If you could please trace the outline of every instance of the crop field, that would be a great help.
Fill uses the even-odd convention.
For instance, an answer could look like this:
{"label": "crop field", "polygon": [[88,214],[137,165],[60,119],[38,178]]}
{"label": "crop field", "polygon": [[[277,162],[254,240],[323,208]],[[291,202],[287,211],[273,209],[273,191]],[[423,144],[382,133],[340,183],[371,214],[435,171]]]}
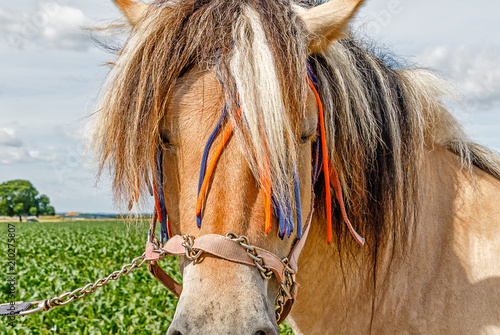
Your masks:
{"label": "crop field", "polygon": [[[141,225],[124,223],[120,221],[76,221],[72,222],[42,223],[14,223],[16,244],[15,267],[16,278],[15,301],[35,301],[53,297],[72,291],[120,269],[122,265],[143,253],[147,228],[145,224]],[[148,334],[165,333],[173,318],[177,299],[149,274],[148,269],[144,266],[115,281],[111,281],[106,287],[98,289],[96,293],[62,307],[57,307],[47,312],[17,318],[13,328],[6,317],[0,317],[0,334]],[[0,267],[1,278],[0,287],[0,302],[10,302],[9,267],[7,252],[8,234],[8,223],[0,223],[0,239],[3,243]],[[177,258],[161,260],[162,267],[180,281]],[[293,334],[289,327],[281,325],[281,334]]]}

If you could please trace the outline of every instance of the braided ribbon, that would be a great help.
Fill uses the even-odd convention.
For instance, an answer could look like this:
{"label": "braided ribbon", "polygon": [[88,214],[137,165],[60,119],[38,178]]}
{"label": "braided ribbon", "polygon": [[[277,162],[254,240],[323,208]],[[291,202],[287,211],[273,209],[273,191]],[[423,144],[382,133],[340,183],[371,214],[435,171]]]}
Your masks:
{"label": "braided ribbon", "polygon": [[[343,199],[341,184],[336,170],[328,155],[326,136],[324,112],[321,100],[317,89],[318,83],[311,67],[308,63],[308,72],[307,81],[316,98],[319,112],[319,132],[320,138],[313,146],[313,172],[312,181],[314,186],[319,178],[321,170],[323,170],[325,184],[333,188],[342,213],[343,219],[352,235],[360,245],[364,245],[365,239],[356,232],[349,220]],[[227,125],[224,131],[222,140],[218,145],[209,163],[208,162],[209,153],[215,139],[219,133],[227,116],[227,105],[224,105],[223,111],[217,124],[205,146],[200,171],[196,209],[196,219],[198,228],[201,228],[202,210],[208,187],[216,165],[228,140],[231,136],[242,113],[240,106],[234,120]],[[279,235],[282,239],[285,235],[289,238],[294,229],[294,217],[289,200],[279,203],[272,193],[269,161],[267,155],[259,165],[260,182],[264,199],[265,223],[265,230],[268,234],[272,225],[272,213],[273,209],[279,225]],[[163,183],[162,164],[163,154],[160,146],[158,146],[157,159],[158,186],[154,185],[155,202],[159,220],[161,224],[161,240],[167,240],[172,235],[169,227],[162,187]],[[295,204],[296,202],[297,236],[300,240],[302,236],[302,217],[299,174],[296,166],[293,172]],[[326,195],[327,241],[331,244],[332,236],[332,204],[330,187],[325,187]],[[264,134],[261,134],[267,151],[267,145]],[[284,208],[286,213],[281,212]]]}
{"label": "braided ribbon", "polygon": [[[316,88],[317,84],[314,80],[314,75],[311,68],[308,67],[309,74],[308,81],[310,87],[315,95],[318,104],[320,124],[320,145],[322,158],[325,184],[326,200],[327,236],[327,242],[331,244],[332,236],[332,222],[331,195],[330,186],[334,189],[336,197],[339,203],[344,220],[350,232],[357,242],[362,246],[363,246],[366,240],[356,232],[348,218],[343,199],[340,181],[336,170],[328,155],[326,141],[326,136],[324,114],[322,103],[320,97]],[[318,157],[319,153],[315,155]]]}

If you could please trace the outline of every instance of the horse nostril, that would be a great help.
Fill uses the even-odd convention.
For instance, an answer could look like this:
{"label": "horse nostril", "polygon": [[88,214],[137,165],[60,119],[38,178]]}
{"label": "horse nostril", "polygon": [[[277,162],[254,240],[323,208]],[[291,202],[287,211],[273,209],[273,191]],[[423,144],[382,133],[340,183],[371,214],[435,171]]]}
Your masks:
{"label": "horse nostril", "polygon": [[277,331],[275,329],[269,328],[270,329],[265,328],[267,329],[258,330],[254,335],[278,335]]}

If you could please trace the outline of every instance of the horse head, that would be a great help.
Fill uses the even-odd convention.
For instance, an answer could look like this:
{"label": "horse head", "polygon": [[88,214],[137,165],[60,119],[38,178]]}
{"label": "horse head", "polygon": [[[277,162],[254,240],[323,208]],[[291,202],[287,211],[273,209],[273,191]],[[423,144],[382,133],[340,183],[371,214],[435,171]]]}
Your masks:
{"label": "horse head", "polygon": [[[115,0],[132,26],[131,34],[112,69],[101,104],[101,113],[96,139],[101,162],[109,164],[114,172],[115,191],[120,199],[138,201],[151,182],[160,201],[159,219],[170,222],[168,235],[188,235],[194,240],[210,234],[222,236],[247,236],[240,244],[245,251],[257,247],[284,260],[301,238],[313,213],[314,181],[319,175],[320,142],[334,141],[321,134],[321,103],[315,89],[314,76],[307,62],[310,55],[324,50],[334,41],[344,37],[347,24],[361,4],[362,0],[337,0],[314,7],[301,7],[288,1],[159,1],[150,6],[127,0]],[[270,271],[261,271],[255,267],[204,253],[199,257],[180,257],[184,287],[169,334],[277,334],[276,300],[284,286]],[[265,258],[258,261],[263,266]]]}

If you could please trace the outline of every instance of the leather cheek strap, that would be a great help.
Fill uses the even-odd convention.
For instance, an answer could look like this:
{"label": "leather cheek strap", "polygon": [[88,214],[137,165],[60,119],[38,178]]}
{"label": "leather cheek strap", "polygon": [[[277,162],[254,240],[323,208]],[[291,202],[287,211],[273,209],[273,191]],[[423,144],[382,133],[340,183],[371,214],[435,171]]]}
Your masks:
{"label": "leather cheek strap", "polygon": [[171,292],[178,298],[179,298],[182,293],[183,287],[163,270],[157,263],[156,261],[150,261],[148,265],[148,269],[153,276],[157,279]]}
{"label": "leather cheek strap", "polygon": [[283,307],[283,309],[278,320],[277,319],[277,324],[279,325],[283,322],[284,322],[286,318],[289,314],[293,306],[295,299],[290,299],[286,301]]}

